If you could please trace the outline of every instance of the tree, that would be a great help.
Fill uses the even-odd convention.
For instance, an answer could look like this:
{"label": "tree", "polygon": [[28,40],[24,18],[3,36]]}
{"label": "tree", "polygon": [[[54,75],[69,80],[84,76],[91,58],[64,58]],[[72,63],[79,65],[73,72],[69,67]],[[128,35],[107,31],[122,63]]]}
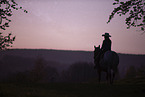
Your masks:
{"label": "tree", "polygon": [[137,77],[144,77],[145,75],[145,65],[143,63],[137,70]]}
{"label": "tree", "polygon": [[33,69],[32,67],[31,76],[31,81],[33,82],[37,82],[41,81],[44,77],[46,73],[44,69],[45,69],[46,65],[45,67],[46,63],[45,60],[43,58],[39,57],[38,57],[35,62]]}
{"label": "tree", "polygon": [[11,38],[11,34],[12,36],[11,32],[10,34],[7,34],[9,35],[4,37],[1,32],[0,34],[0,50],[7,49],[5,48],[11,46],[9,45],[14,43],[13,42],[15,39],[15,37]]}
{"label": "tree", "polygon": [[[7,17],[11,17],[13,14],[12,10],[18,10],[19,9],[24,10],[25,13],[27,13],[29,12],[23,9],[21,8],[23,7],[19,7],[17,3],[13,0],[0,0],[0,29],[2,30],[6,30],[6,27],[9,27],[9,23],[12,21]],[[6,36],[4,36],[3,37],[2,32],[0,32],[0,50],[6,49],[6,48],[10,46],[10,44],[12,44],[15,39],[15,35],[14,37],[11,37],[12,34],[11,33]]]}
{"label": "tree", "polygon": [[134,66],[131,66],[127,69],[126,74],[126,78],[132,78],[136,77],[136,70]]}
{"label": "tree", "polygon": [[114,0],[116,1],[112,4],[115,5],[120,5],[116,8],[114,8],[114,9],[109,17],[109,19],[107,23],[109,23],[112,19],[116,13],[120,15],[118,16],[126,15],[128,12],[129,16],[124,20],[127,22],[125,22],[127,26],[127,28],[128,30],[131,26],[136,27],[140,27],[141,29],[141,31],[145,32],[145,0],[128,0],[124,2],[120,2],[119,0]]}
{"label": "tree", "polygon": [[62,73],[66,75],[64,75],[65,77],[65,81],[68,80],[66,81],[75,82],[85,82],[93,79],[96,78],[97,74],[96,76],[96,71],[94,70],[93,65],[92,63],[82,62],[77,62],[73,64],[68,68],[69,69],[65,72]]}
{"label": "tree", "polygon": [[48,61],[46,61],[41,57],[39,55],[35,62],[34,66],[30,72],[30,81],[33,82],[52,82],[57,81],[58,75],[58,73],[56,69],[57,68],[51,67],[49,63],[46,62]]}

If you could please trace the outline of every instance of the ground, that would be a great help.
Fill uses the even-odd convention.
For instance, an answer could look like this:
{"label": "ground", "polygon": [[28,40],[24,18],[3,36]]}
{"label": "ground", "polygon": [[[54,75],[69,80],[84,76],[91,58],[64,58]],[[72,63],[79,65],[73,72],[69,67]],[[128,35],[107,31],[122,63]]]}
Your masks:
{"label": "ground", "polygon": [[117,81],[112,85],[106,84],[108,83],[103,82],[100,84],[94,82],[80,83],[19,83],[1,82],[0,85],[0,97],[145,97],[145,77],[141,77],[143,78],[126,79]]}

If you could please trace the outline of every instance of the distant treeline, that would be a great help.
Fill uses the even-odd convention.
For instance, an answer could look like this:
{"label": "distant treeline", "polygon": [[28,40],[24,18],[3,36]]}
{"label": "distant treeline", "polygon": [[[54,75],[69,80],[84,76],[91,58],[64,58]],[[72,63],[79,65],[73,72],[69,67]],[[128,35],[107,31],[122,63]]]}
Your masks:
{"label": "distant treeline", "polygon": [[[93,56],[93,52],[79,51],[67,51],[47,50],[33,50],[17,49],[13,49],[15,50],[1,51],[0,54],[1,52],[0,61],[0,81],[7,81],[28,82],[86,82],[90,81],[92,82],[97,81],[98,76],[96,70],[94,70]],[[120,59],[120,63],[118,68],[119,72],[116,78],[117,79],[124,78],[139,77],[145,75],[145,61],[144,63],[145,56],[143,55],[137,55],[119,54]],[[106,79],[105,75],[103,72],[102,80]]]}

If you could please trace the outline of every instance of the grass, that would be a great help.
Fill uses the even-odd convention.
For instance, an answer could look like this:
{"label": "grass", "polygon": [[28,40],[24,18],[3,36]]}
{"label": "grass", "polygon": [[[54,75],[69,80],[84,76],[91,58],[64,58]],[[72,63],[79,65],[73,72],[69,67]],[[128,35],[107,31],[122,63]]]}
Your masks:
{"label": "grass", "polygon": [[105,83],[98,84],[96,83],[22,83],[0,83],[0,97],[107,97],[105,96],[110,97],[145,97],[145,78],[138,78],[134,79],[127,79],[118,81],[113,85],[109,85]]}

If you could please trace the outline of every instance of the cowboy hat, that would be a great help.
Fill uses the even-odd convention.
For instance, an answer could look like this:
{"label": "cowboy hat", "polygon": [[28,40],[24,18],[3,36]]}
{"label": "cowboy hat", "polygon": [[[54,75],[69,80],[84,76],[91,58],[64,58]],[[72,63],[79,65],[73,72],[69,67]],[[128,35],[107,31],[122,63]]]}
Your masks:
{"label": "cowboy hat", "polygon": [[106,33],[101,36],[111,37],[112,36],[108,34],[110,33]]}

